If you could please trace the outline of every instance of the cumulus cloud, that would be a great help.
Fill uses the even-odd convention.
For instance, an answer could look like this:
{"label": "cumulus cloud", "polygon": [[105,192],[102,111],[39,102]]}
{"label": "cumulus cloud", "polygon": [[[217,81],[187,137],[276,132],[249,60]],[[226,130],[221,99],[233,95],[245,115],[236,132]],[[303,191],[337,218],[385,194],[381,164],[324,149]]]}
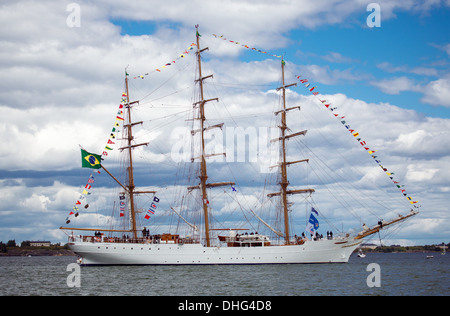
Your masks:
{"label": "cumulus cloud", "polygon": [[439,106],[450,107],[450,79],[446,78],[442,78],[428,82],[427,84],[418,84],[415,80],[405,76],[397,77],[387,79],[375,80],[371,82],[372,85],[377,87],[383,92],[389,94],[396,95],[406,91],[418,92],[423,94],[421,101],[428,104]]}
{"label": "cumulus cloud", "polygon": [[431,82],[425,86],[424,91],[424,96],[422,99],[423,102],[428,103],[434,105],[441,105],[446,107],[450,107],[450,78],[442,78]]}
{"label": "cumulus cloud", "polygon": [[327,65],[323,66],[317,65],[311,64],[313,65],[306,65],[299,67],[302,75],[316,82],[325,84],[329,85],[334,84],[341,82],[346,82],[350,83],[361,80],[370,78],[370,75],[361,73],[353,70],[352,68],[348,68],[343,70],[333,69]]}
{"label": "cumulus cloud", "polygon": [[[435,67],[431,67],[427,65],[414,67],[405,65],[398,66],[388,62],[382,62],[377,65],[378,68],[388,73],[405,73],[406,75],[378,80],[372,80],[371,84],[379,88],[382,92],[395,95],[407,91],[417,92],[422,94],[421,102],[437,106],[449,107],[450,83],[448,70],[441,66],[448,64],[444,61],[443,64],[434,63]],[[433,45],[438,48],[447,51],[447,46]],[[437,79],[431,81],[429,77],[436,77]]]}
{"label": "cumulus cloud", "polygon": [[344,56],[341,54],[337,52],[330,52],[330,53],[322,57],[325,60],[334,63],[351,63],[355,61],[351,58]]}
{"label": "cumulus cloud", "polygon": [[[169,2],[168,7],[155,5],[152,1],[135,1],[131,3],[126,3],[122,1],[107,1],[103,3],[109,7],[111,16],[118,18],[126,18],[135,20],[168,21],[178,23],[191,27],[198,23],[205,27],[205,30],[213,33],[226,32],[227,36],[236,38],[240,37],[254,41],[255,45],[259,45],[270,48],[279,47],[287,43],[287,39],[279,35],[293,28],[300,26],[312,28],[325,24],[334,24],[340,22],[356,11],[364,7],[357,1],[351,4],[338,0],[328,0],[315,3],[304,1],[298,1],[286,0],[275,3],[270,1],[230,1],[222,1],[218,0],[205,2],[199,0],[188,2],[174,0]],[[265,36],[259,35],[263,32]],[[322,18],[317,18],[318,14]]]}
{"label": "cumulus cloud", "polygon": [[378,63],[377,67],[389,73],[403,72],[407,73],[411,73],[419,75],[430,76],[437,76],[438,74],[438,70],[434,68],[426,67],[411,67],[413,68],[406,66],[395,66],[388,62],[383,62],[379,64]]}
{"label": "cumulus cloud", "polygon": [[371,83],[385,93],[390,94],[398,94],[404,91],[420,91],[422,90],[420,86],[414,83],[414,81],[408,77],[402,76],[403,77],[398,77],[390,79],[386,79],[374,81]]}

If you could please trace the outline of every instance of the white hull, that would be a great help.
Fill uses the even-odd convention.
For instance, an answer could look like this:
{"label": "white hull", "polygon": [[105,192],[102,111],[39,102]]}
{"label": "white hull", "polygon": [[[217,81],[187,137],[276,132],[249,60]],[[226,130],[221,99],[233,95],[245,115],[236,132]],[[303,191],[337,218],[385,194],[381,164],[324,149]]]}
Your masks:
{"label": "white hull", "polygon": [[344,240],[331,240],[307,241],[302,245],[276,246],[248,247],[206,247],[200,244],[167,244],[163,243],[157,244],[92,242],[69,242],[69,248],[82,258],[81,265],[210,265],[233,264],[289,264],[312,263],[346,263],[352,253],[363,240],[350,239]]}

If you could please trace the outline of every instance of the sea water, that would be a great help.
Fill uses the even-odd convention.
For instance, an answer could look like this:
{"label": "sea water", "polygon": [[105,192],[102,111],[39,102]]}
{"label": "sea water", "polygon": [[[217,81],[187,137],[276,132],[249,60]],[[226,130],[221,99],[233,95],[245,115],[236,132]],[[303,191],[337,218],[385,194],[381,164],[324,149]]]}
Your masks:
{"label": "sea water", "polygon": [[[203,296],[323,296],[373,295],[390,296],[404,296],[415,295],[438,296],[450,294],[450,279],[449,272],[450,254],[444,256],[439,253],[368,253],[365,258],[358,258],[354,253],[347,264],[290,264],[286,265],[174,266],[122,266],[78,267],[78,269],[70,269],[76,261],[76,257],[0,257],[0,296],[13,295],[26,296],[30,295],[61,296],[95,295],[108,296]],[[369,265],[375,263],[379,270],[370,269]],[[433,255],[432,259],[427,259],[427,255]],[[371,282],[378,277],[378,283]]]}

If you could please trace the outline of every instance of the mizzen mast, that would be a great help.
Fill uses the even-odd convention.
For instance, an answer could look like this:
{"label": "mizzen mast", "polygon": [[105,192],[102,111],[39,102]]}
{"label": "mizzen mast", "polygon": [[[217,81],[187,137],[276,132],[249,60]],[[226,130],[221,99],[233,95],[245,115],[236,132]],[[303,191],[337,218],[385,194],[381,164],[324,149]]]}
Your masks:
{"label": "mizzen mast", "polygon": [[204,127],[206,118],[205,117],[205,111],[204,106],[207,101],[204,98],[203,80],[208,77],[203,78],[202,74],[201,61],[201,53],[209,48],[200,49],[200,36],[198,32],[198,26],[196,26],[197,55],[198,61],[198,73],[199,77],[198,81],[200,88],[199,114],[200,123],[201,143],[201,172],[200,176],[202,195],[202,199],[204,218],[205,232],[206,244],[208,248],[210,245],[209,219],[208,202],[208,198],[206,188],[206,182],[208,178],[207,174],[207,170],[205,156],[205,150]]}

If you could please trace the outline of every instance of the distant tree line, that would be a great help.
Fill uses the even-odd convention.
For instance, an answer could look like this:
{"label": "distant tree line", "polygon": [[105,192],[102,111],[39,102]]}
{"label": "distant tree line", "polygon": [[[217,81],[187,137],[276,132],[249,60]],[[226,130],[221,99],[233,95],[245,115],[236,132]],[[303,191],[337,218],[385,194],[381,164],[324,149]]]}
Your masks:
{"label": "distant tree line", "polygon": [[[0,253],[7,253],[7,249],[10,248],[19,247],[15,240],[10,240],[6,243],[2,243],[4,242],[0,241]],[[67,244],[66,244],[62,246],[59,243],[55,244],[51,244],[50,249],[69,249]],[[24,248],[31,247],[30,241],[23,241],[20,245],[21,248]],[[42,246],[40,247],[32,247],[35,248],[49,248],[49,247]]]}
{"label": "distant tree line", "polygon": [[16,243],[15,240],[9,240],[6,244],[2,242],[0,242],[0,253],[5,253],[7,252],[7,248],[10,247],[16,247]]}
{"label": "distant tree line", "polygon": [[[382,252],[386,253],[397,252],[439,252],[443,250],[442,248],[443,244],[439,244],[441,245],[435,245],[413,246],[405,246],[395,245],[378,247],[372,250],[368,249],[365,249],[365,251],[370,252]],[[450,244],[446,244],[446,249],[449,249]]]}

